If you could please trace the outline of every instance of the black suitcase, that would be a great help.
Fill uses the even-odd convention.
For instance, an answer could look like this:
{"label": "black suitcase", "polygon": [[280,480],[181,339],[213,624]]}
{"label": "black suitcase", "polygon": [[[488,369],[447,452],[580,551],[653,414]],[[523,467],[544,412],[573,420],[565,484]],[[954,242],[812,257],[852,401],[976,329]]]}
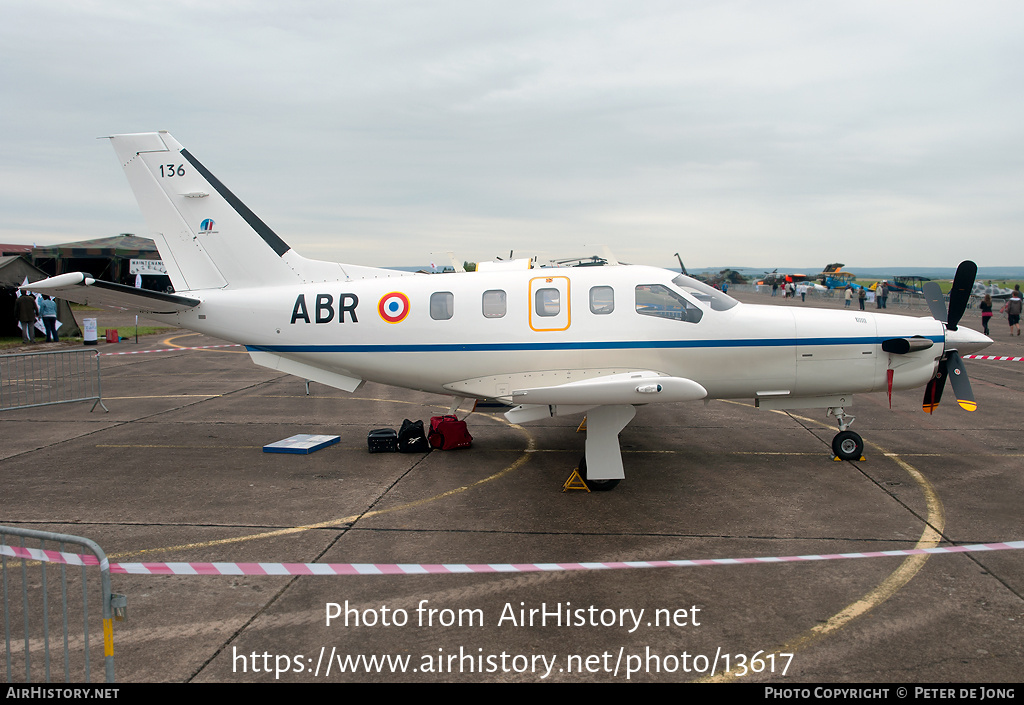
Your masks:
{"label": "black suitcase", "polygon": [[370,430],[367,437],[369,453],[392,452],[396,452],[398,448],[398,438],[396,430],[388,428]]}

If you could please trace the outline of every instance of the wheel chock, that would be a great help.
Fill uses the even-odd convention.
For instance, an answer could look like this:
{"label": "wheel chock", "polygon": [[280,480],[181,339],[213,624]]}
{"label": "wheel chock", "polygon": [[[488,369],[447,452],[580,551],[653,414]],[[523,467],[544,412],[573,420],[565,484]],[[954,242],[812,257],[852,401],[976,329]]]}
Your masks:
{"label": "wheel chock", "polygon": [[563,492],[570,490],[584,490],[589,493],[591,491],[579,473],[578,468],[576,468],[565,482],[563,485]]}
{"label": "wheel chock", "polygon": [[[842,459],[837,456],[834,456],[833,461],[838,462],[842,462]],[[866,461],[866,457],[862,455],[858,460],[858,462],[861,462]]]}

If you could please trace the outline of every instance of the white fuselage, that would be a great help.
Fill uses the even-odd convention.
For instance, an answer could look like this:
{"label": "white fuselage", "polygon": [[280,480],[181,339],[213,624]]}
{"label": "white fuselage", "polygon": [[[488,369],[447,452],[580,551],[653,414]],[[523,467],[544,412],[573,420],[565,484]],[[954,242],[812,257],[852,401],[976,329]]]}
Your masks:
{"label": "white fuselage", "polygon": [[[932,319],[858,311],[739,304],[723,296],[716,303],[680,284],[674,272],[636,265],[386,277],[240,290],[203,290],[201,306],[171,316],[179,325],[246,345],[258,363],[260,352],[348,377],[437,393],[507,400],[511,390],[572,382],[620,372],[649,371],[696,381],[708,391],[708,398],[808,398],[886,390],[888,369],[892,369],[894,390],[923,386],[932,376],[943,349],[944,325]],[[687,314],[665,317],[654,315],[645,290],[653,286],[684,298]],[[916,336],[934,341],[930,349],[903,355],[882,352],[882,340]]]}

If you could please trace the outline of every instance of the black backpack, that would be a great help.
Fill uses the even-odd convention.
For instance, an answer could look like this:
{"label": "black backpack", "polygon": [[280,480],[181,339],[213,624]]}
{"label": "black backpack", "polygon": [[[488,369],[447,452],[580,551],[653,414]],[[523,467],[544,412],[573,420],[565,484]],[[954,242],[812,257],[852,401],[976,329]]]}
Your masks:
{"label": "black backpack", "polygon": [[412,421],[404,419],[398,435],[398,448],[399,452],[408,453],[423,453],[431,451],[431,447],[424,430],[424,426],[422,420]]}

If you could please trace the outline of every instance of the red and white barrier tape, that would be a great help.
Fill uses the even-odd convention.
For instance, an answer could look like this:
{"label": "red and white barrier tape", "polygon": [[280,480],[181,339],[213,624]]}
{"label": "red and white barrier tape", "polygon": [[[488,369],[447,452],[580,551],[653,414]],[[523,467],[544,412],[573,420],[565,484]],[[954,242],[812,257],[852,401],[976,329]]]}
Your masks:
{"label": "red and white barrier tape", "polygon": [[1024,361],[1024,357],[1018,356],[1015,357],[1007,356],[977,355],[972,354],[961,356],[965,359],[993,360],[1004,361]]}
{"label": "red and white barrier tape", "polygon": [[[269,563],[109,563],[110,572],[118,574],[173,575],[406,575],[476,573],[515,573],[703,566],[816,561],[861,558],[872,558],[1024,549],[1024,541],[929,548],[850,553],[767,557],[683,560],[569,563],[467,564],[373,564]],[[98,565],[98,560],[93,556],[4,545],[0,545],[0,554],[21,558],[75,565]]]}
{"label": "red and white barrier tape", "polygon": [[189,350],[200,350],[213,348],[240,347],[240,344],[222,344],[218,345],[214,345],[190,347],[176,347],[163,349],[143,350],[116,352],[105,352],[99,354],[104,356],[115,355],[127,355],[176,351]]}

